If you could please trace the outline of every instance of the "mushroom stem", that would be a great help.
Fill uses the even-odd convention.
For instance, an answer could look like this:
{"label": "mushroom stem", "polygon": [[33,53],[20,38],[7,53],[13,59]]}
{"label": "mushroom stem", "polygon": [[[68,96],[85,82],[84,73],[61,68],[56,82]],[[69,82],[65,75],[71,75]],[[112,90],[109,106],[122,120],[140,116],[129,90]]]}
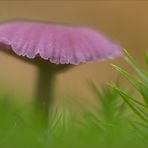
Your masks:
{"label": "mushroom stem", "polygon": [[51,109],[53,101],[53,92],[54,86],[53,88],[54,78],[55,80],[54,75],[55,72],[52,72],[51,69],[49,71],[49,67],[39,67],[39,71],[38,80],[36,96],[36,100],[35,100],[36,102],[37,116],[39,116],[39,120],[42,120],[39,122],[43,122],[43,124],[47,124],[48,123],[49,113],[49,112]]}

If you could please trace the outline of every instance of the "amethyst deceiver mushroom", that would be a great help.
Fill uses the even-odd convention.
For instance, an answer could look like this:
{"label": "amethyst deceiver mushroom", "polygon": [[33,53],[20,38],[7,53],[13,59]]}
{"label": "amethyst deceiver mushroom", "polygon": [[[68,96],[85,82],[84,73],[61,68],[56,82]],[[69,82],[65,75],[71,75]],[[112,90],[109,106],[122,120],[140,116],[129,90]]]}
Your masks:
{"label": "amethyst deceiver mushroom", "polygon": [[89,28],[77,26],[72,26],[55,24],[51,24],[42,22],[24,21],[13,21],[9,22],[0,24],[0,50],[32,64],[36,65],[39,71],[38,83],[37,88],[36,102],[39,110],[42,109],[44,113],[45,118],[48,118],[49,106],[51,105],[53,98],[53,90],[54,86],[53,86],[55,74],[59,72],[67,69],[73,65],[77,65],[79,64],[97,60],[101,60],[118,56],[121,54],[121,48],[116,44],[111,42],[105,37],[100,33],[93,30]]}

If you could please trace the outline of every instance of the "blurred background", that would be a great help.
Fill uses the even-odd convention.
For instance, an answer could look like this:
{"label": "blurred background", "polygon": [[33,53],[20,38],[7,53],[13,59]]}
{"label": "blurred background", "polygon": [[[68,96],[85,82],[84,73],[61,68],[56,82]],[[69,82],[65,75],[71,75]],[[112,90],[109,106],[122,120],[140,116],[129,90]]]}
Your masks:
{"label": "blurred background", "polygon": [[[77,24],[92,27],[105,33],[108,37],[114,41],[118,42],[122,47],[128,49],[131,53],[137,60],[139,62],[143,65],[143,54],[148,48],[148,16],[147,18],[148,10],[148,1],[141,1],[143,0],[135,1],[92,1],[94,0],[70,1],[59,0],[53,1],[43,1],[41,0],[27,1],[0,1],[0,23],[7,20],[20,19],[27,19],[38,20],[61,23]],[[110,62],[120,66],[125,67],[129,69],[129,67],[126,63],[122,58],[117,58],[117,59],[100,62],[89,63],[78,66],[76,66],[68,71],[57,75],[57,79],[55,91],[55,96],[58,101],[64,96],[70,99],[69,95],[81,96],[85,101],[91,100],[92,93],[91,93],[88,85],[86,80],[91,80],[99,87],[108,81],[117,79],[117,74],[115,70],[111,67]],[[20,100],[22,102],[29,102],[33,99],[35,91],[37,75],[37,69],[34,67],[7,55],[3,53],[0,53],[0,94],[4,94],[10,96],[14,99]]]}

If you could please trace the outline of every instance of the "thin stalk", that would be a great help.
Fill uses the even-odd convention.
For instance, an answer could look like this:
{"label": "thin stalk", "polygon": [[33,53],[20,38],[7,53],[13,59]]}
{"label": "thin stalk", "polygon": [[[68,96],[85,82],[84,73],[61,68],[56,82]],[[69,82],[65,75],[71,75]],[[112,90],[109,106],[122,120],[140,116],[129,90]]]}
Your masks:
{"label": "thin stalk", "polygon": [[51,109],[53,104],[53,100],[54,88],[55,72],[51,71],[52,70],[48,68],[50,67],[39,67],[39,70],[38,81],[36,95],[36,105],[37,115],[41,121],[39,121],[44,123],[42,124],[48,124],[49,114],[49,112],[53,109]]}

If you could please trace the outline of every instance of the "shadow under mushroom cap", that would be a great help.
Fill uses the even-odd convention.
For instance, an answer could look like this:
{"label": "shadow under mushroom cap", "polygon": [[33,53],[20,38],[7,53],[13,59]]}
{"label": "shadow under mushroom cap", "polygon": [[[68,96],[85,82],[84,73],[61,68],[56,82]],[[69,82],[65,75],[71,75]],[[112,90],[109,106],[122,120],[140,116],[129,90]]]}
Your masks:
{"label": "shadow under mushroom cap", "polygon": [[9,49],[10,52],[13,51],[16,55],[25,57],[29,59],[33,59],[39,57],[51,63],[58,64],[72,64],[76,65],[82,63],[84,63],[96,60],[102,60],[115,57],[121,55],[121,47],[107,39],[107,38],[100,33],[88,28],[76,26],[70,26],[54,24],[42,23],[38,22],[24,21],[15,21],[13,22],[5,23],[0,25],[0,44],[3,45],[4,50]]}

